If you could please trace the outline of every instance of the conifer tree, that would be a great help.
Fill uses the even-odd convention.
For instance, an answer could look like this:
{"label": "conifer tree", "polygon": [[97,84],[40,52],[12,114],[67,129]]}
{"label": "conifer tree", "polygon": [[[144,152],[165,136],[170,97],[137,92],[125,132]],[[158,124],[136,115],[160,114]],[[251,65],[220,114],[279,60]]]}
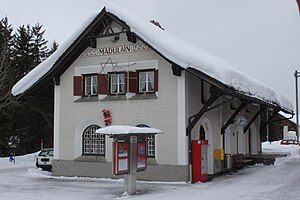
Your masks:
{"label": "conifer tree", "polygon": [[0,110],[10,104],[12,99],[11,97],[10,90],[14,82],[13,69],[11,63],[11,50],[12,30],[13,30],[11,26],[8,22],[8,18],[4,18],[0,20]]}
{"label": "conifer tree", "polygon": [[55,40],[52,42],[52,44],[50,48],[48,56],[49,54],[49,56],[53,54],[58,48],[59,45],[58,44]]}
{"label": "conifer tree", "polygon": [[[15,32],[9,24],[7,18],[3,18],[0,22],[0,156],[7,156],[10,150],[8,146],[8,139],[12,136],[17,136],[21,139],[19,147],[17,149],[17,154],[22,154],[37,151],[40,146],[40,141],[44,139],[44,145],[50,147],[52,143],[53,133],[51,129],[41,114],[37,110],[33,110],[30,103],[16,101],[12,96],[10,91],[13,85],[56,50],[58,45],[55,41],[50,49],[47,48],[47,42],[43,36],[45,32],[40,24],[36,24],[35,26],[25,25],[20,26]],[[46,110],[51,114],[53,112]],[[4,83],[2,88],[1,83]],[[13,102],[9,104],[6,102]]]}
{"label": "conifer tree", "polygon": [[35,67],[47,58],[49,54],[48,52],[47,43],[48,42],[43,36],[45,32],[46,31],[42,29],[42,25],[41,25],[38,23],[32,27],[32,31],[33,49],[33,63]]}
{"label": "conifer tree", "polygon": [[32,31],[29,25],[26,26],[22,25],[17,30],[14,36],[14,43],[13,47],[14,55],[13,62],[14,60],[14,66],[17,72],[17,78],[19,79],[26,75],[30,71],[35,67],[34,64],[34,51],[33,40]]}

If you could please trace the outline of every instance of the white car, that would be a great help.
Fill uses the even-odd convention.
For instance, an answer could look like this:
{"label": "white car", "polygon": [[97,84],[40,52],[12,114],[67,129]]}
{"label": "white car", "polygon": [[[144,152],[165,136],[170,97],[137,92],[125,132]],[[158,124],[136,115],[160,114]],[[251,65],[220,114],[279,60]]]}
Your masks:
{"label": "white car", "polygon": [[45,148],[47,149],[42,149],[38,156],[36,160],[36,165],[37,167],[43,169],[41,170],[52,171],[52,164],[54,151],[53,148]]}

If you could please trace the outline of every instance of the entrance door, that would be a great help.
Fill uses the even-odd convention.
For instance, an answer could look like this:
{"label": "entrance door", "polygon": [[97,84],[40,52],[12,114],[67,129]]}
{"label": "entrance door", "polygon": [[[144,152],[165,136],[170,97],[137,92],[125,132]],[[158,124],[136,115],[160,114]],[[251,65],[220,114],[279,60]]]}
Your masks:
{"label": "entrance door", "polygon": [[212,128],[211,123],[209,119],[205,117],[205,118],[202,119],[201,122],[199,133],[199,139],[202,140],[208,140],[208,146],[207,152],[208,158],[207,156],[208,164],[208,174],[212,174],[214,173],[213,170],[214,161],[213,154],[213,145]]}
{"label": "entrance door", "polygon": [[257,155],[258,153],[258,147],[257,149],[258,141],[256,127],[253,123],[250,127],[249,131],[250,137],[250,145],[249,143],[250,150],[250,154],[253,155]]}
{"label": "entrance door", "polygon": [[244,131],[242,126],[238,126],[237,129],[237,134],[238,140],[237,138],[238,142],[237,140],[238,149],[238,153],[243,154],[245,154],[245,136]]}

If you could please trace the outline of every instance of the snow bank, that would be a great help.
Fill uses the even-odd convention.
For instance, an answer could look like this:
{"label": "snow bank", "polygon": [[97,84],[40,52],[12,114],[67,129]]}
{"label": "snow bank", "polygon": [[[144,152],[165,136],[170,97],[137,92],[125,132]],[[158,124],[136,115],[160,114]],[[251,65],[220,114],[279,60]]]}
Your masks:
{"label": "snow bank", "polygon": [[276,141],[272,142],[266,142],[262,143],[263,154],[264,153],[286,153],[290,155],[288,156],[296,157],[300,156],[299,152],[300,148],[298,145],[281,145],[280,142],[282,141]]}
{"label": "snow bank", "polygon": [[39,153],[40,152],[36,152],[36,153],[24,155],[22,156],[16,156],[15,161],[16,162],[11,162],[9,161],[9,157],[1,157],[0,160],[0,169],[17,168],[24,167],[28,167],[35,166],[35,162],[37,157]]}

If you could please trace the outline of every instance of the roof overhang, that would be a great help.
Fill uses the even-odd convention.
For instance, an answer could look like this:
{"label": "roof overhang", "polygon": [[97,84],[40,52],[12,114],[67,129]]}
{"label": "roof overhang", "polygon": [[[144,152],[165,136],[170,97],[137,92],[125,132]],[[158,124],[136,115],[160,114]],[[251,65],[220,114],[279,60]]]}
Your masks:
{"label": "roof overhang", "polygon": [[[124,27],[129,31],[131,31],[131,27],[122,20],[115,15],[111,13],[107,12],[104,7],[101,12],[87,25],[85,29],[81,31],[75,39],[57,59],[54,63],[50,70],[46,73],[37,81],[32,85],[24,92],[16,97],[21,99],[27,96],[38,96],[45,86],[51,84],[53,89],[53,79],[58,79],[68,68],[81,54],[86,48],[90,46],[90,42],[88,38],[93,34],[97,34],[97,33],[101,28],[101,24],[98,23],[106,14],[110,17],[115,21]],[[154,51],[163,58],[168,61],[171,65],[175,64],[190,73],[221,89],[224,93],[241,99],[245,99],[251,102],[264,105],[274,109],[279,109],[279,110],[289,114],[294,114],[292,110],[287,109],[273,102],[270,102],[266,100],[255,97],[237,90],[210,76],[200,70],[183,66],[179,63],[175,62],[162,52],[156,48],[149,42],[136,33],[133,33],[139,40],[146,44]]]}

